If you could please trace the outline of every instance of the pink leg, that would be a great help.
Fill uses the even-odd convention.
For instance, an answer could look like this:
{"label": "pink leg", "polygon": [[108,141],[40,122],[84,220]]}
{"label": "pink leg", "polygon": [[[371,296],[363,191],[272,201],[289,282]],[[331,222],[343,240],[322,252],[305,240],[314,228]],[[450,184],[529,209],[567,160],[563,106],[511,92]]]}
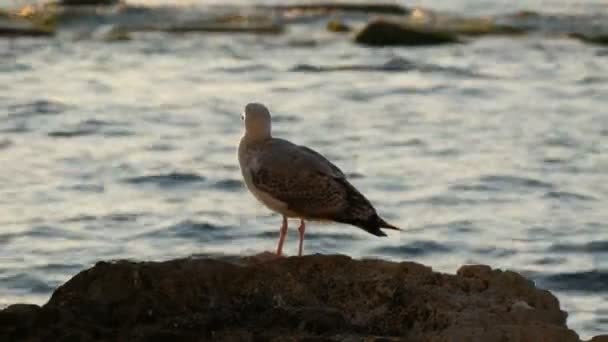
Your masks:
{"label": "pink leg", "polygon": [[287,217],[283,216],[283,221],[282,225],[280,229],[280,234],[276,254],[281,257],[284,242],[286,235],[288,227],[288,224]]}
{"label": "pink leg", "polygon": [[303,243],[305,230],[305,224],[304,220],[301,220],[300,226],[298,227],[299,237],[299,241],[298,256],[302,256],[303,247]]}

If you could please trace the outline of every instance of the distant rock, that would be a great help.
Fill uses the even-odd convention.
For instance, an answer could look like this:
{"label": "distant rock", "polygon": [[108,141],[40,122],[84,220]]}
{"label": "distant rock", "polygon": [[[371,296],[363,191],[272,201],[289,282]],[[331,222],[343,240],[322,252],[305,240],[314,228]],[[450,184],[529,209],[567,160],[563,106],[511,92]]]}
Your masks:
{"label": "distant rock", "polygon": [[567,314],[560,309],[558,301],[550,292],[536,288],[532,282],[514,272],[494,270],[487,266],[462,266],[455,275],[434,272],[428,267],[410,262],[397,263],[378,260],[354,260],[345,256],[314,255],[279,259],[245,258],[236,257],[219,259],[199,258],[180,259],[163,262],[133,262],[129,261],[101,262],[77,275],[55,291],[48,303],[41,307],[21,304],[10,306],[0,312],[0,341],[80,341],[103,340],[154,341],[392,341],[512,341],[579,342],[579,336],[565,325]]}
{"label": "distant rock", "polygon": [[58,4],[65,6],[69,6],[96,5],[108,6],[112,5],[116,5],[122,3],[122,1],[120,0],[58,0]]}
{"label": "distant rock", "polygon": [[331,32],[335,32],[340,33],[349,32],[353,29],[350,29],[352,28],[342,21],[335,19],[328,21],[327,25],[326,26],[327,30]]}
{"label": "distant rock", "polygon": [[604,45],[608,45],[608,33],[606,34],[594,34],[596,35],[590,34],[576,33],[572,33],[568,35],[572,38],[578,39],[584,42],[593,44]]}
{"label": "distant rock", "polygon": [[382,19],[374,19],[367,24],[355,37],[355,42],[366,45],[375,46],[389,46],[393,45],[414,46],[436,45],[450,43],[455,43],[459,42],[457,35],[447,32],[431,30],[427,30],[409,25],[406,22],[402,23],[396,20]]}
{"label": "distant rock", "polygon": [[374,14],[397,15],[406,15],[410,13],[409,9],[403,7],[392,3],[363,3],[357,2],[353,3],[341,2],[330,2],[326,3],[320,2],[319,3],[297,4],[262,6],[258,6],[258,8],[284,11],[289,12],[313,12],[322,13],[347,12],[356,12]]}
{"label": "distant rock", "polygon": [[40,27],[34,23],[18,18],[12,18],[8,16],[3,16],[0,12],[0,37],[15,37],[24,36],[37,37],[52,36],[54,33],[52,29]]}

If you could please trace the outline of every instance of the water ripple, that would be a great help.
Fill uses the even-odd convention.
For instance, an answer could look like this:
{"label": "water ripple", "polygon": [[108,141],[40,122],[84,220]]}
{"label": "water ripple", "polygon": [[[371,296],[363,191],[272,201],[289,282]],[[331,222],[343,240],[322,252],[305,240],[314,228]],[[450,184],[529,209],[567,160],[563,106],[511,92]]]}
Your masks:
{"label": "water ripple", "polygon": [[133,133],[121,127],[115,127],[120,125],[119,124],[100,120],[93,119],[89,120],[86,120],[69,129],[53,131],[48,133],[48,137],[61,138],[69,138],[85,136],[97,134],[102,134],[106,136],[128,136],[133,134]]}
{"label": "water ripple", "polygon": [[604,270],[588,270],[590,271],[566,272],[557,274],[543,275],[538,275],[534,277],[542,287],[549,288],[555,290],[572,291],[598,293],[605,291],[608,287],[608,271]]}
{"label": "water ripple", "polygon": [[558,199],[561,200],[568,200],[589,201],[596,201],[598,200],[594,197],[577,193],[570,192],[564,191],[550,191],[545,194],[545,197]]}
{"label": "water ripple", "polygon": [[505,191],[521,189],[521,190],[534,189],[549,189],[553,188],[553,184],[536,179],[518,176],[504,175],[488,175],[480,178],[479,180],[482,186],[480,189],[486,189],[490,191]]}
{"label": "water ripple", "polygon": [[0,150],[7,149],[12,145],[13,145],[13,142],[11,140],[7,139],[0,139]]}
{"label": "water ripple", "polygon": [[384,246],[373,249],[372,253],[376,254],[393,255],[393,256],[397,255],[403,257],[414,257],[432,254],[448,253],[452,251],[452,248],[445,244],[441,244],[434,241],[426,240],[422,240],[418,241],[414,241],[400,246]]}
{"label": "water ripple", "polygon": [[358,72],[401,72],[416,71],[428,73],[446,73],[454,76],[473,77],[488,77],[470,70],[462,68],[429,64],[416,62],[400,57],[395,57],[382,64],[352,64],[344,65],[322,66],[318,66],[307,64],[297,64],[290,69],[291,72],[306,72],[311,73],[351,71]]}
{"label": "water ripple", "polygon": [[195,184],[205,182],[206,178],[200,175],[194,173],[176,172],[171,172],[171,173],[134,177],[123,180],[127,183],[137,185],[145,185],[149,184],[158,186],[163,187],[172,187]]}
{"label": "water ripple", "polygon": [[602,240],[600,241],[593,241],[585,243],[575,244],[553,244],[549,249],[549,251],[562,253],[565,252],[576,252],[599,253],[608,253],[608,240]]}
{"label": "water ripple", "polygon": [[204,242],[227,239],[232,237],[229,228],[212,224],[207,222],[202,222],[190,220],[186,220],[176,224],[141,234],[136,235],[130,238],[136,240],[143,238],[156,239],[173,238],[189,240],[200,242]]}
{"label": "water ripple", "polygon": [[36,276],[31,273],[19,273],[8,276],[0,278],[0,282],[7,288],[12,289],[28,289],[32,293],[44,294],[49,293],[54,290],[56,286],[61,283],[57,281],[48,281]]}
{"label": "water ripple", "polygon": [[7,107],[9,116],[22,117],[26,117],[42,115],[54,115],[62,113],[68,109],[69,107],[61,102],[49,100],[36,100],[34,101],[20,104],[10,105]]}
{"label": "water ripple", "polygon": [[243,189],[244,186],[243,181],[235,179],[225,179],[217,182],[213,184],[213,188],[216,188],[221,190],[230,191],[236,191],[242,189]]}

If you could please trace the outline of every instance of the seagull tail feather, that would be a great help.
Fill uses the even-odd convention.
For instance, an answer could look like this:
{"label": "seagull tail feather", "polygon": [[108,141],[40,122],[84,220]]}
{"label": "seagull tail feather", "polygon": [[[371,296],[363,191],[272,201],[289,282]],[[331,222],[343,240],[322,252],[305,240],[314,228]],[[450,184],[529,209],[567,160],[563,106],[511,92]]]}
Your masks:
{"label": "seagull tail feather", "polygon": [[333,219],[338,222],[354,225],[366,231],[371,234],[376,236],[383,237],[388,236],[380,229],[383,228],[395,230],[402,230],[395,226],[388,223],[381,218],[377,215],[374,215],[365,220],[350,218],[351,219],[339,218]]}
{"label": "seagull tail feather", "polygon": [[393,230],[401,231],[401,228],[395,226],[387,222],[383,219],[379,217],[378,218],[379,227],[382,228]]}

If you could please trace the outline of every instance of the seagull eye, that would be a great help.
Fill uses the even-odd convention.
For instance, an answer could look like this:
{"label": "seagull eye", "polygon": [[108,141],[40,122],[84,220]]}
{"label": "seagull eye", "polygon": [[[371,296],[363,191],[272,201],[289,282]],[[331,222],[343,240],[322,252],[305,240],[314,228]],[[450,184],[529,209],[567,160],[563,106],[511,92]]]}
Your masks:
{"label": "seagull eye", "polygon": [[244,115],[241,115],[241,120],[244,121]]}

